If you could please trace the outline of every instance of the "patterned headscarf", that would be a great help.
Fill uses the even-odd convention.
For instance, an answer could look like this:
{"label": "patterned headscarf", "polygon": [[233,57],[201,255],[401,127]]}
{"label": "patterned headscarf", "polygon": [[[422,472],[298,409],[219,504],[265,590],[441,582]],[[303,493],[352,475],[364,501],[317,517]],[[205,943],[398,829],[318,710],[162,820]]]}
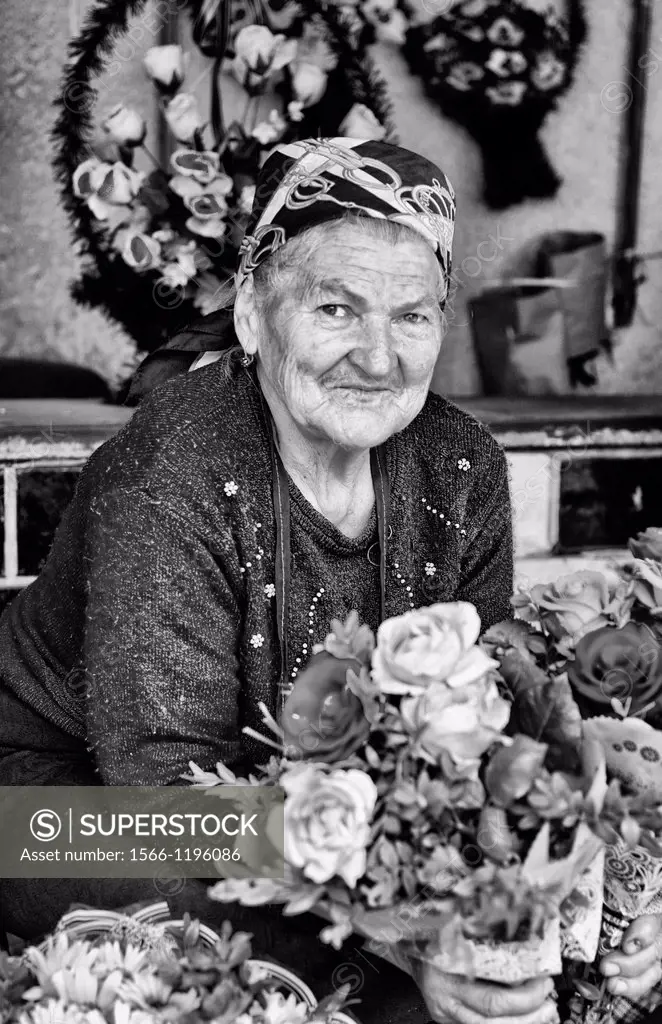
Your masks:
{"label": "patterned headscarf", "polygon": [[249,224],[240,248],[236,283],[237,287],[266,259],[292,238],[308,227],[341,218],[348,211],[389,220],[408,226],[422,237],[434,251],[447,283],[451,273],[451,253],[455,214],[455,195],[450,181],[434,164],[417,154],[384,142],[339,138],[301,140],[277,147],[264,163],[259,176]]}

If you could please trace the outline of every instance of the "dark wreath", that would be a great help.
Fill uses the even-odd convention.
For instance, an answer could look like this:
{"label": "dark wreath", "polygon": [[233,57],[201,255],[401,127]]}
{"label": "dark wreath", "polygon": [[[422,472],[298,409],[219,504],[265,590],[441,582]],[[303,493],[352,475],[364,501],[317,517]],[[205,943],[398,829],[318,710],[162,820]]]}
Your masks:
{"label": "dark wreath", "polygon": [[566,17],[558,18],[554,12],[540,13],[515,0],[464,0],[426,24],[410,27],[403,50],[413,73],[420,76],[428,93],[438,104],[443,113],[464,127],[479,144],[483,162],[485,204],[494,209],[502,209],[530,198],[551,198],[556,192],[562,180],[551,164],[538,135],[543,122],[572,83],[576,66],[586,35],[586,23],[581,0],[568,0]]}
{"label": "dark wreath", "polygon": [[[139,352],[153,352],[185,325],[202,314],[181,288],[165,286],[156,271],[136,271],[109,242],[107,229],[94,217],[84,199],[74,193],[73,176],[78,166],[93,154],[94,123],[93,114],[97,97],[96,79],[102,73],[118,41],[128,31],[130,20],[140,14],[147,0],[103,0],[90,9],[80,35],[70,43],[61,89],[55,103],[58,113],[51,136],[55,150],[53,166],[81,262],[81,277],[70,286],[73,299],[83,307],[101,309],[107,316],[122,326],[135,341]],[[338,59],[336,67],[329,71],[326,90],[317,104],[304,108],[302,120],[288,130],[282,141],[306,137],[334,136],[354,103],[366,104],[385,128],[388,141],[396,141],[386,87],[366,52],[370,34],[352,27],[333,4],[326,5],[322,0],[300,0],[298,13],[286,35],[300,38],[311,19],[323,22],[330,47]],[[216,73],[224,55],[231,54],[232,24],[235,17],[248,19],[269,26],[268,0],[245,0],[237,14],[238,0],[219,0],[214,6],[199,0],[186,0],[178,6],[192,18],[194,40],[204,54],[214,57]],[[231,174],[256,168],[260,150],[271,148],[242,139],[229,146],[222,117],[217,73],[212,76],[211,122],[221,159],[221,170]],[[158,170],[149,174],[136,198],[153,213],[155,227],[166,213],[177,218],[178,196],[172,196],[172,210],[163,211],[164,173]],[[232,276],[237,260],[237,234],[225,240],[212,268],[220,283]],[[286,103],[293,97],[291,79],[288,73],[277,91]],[[120,147],[120,159],[130,168],[133,157],[131,148]],[[179,214],[178,230],[185,236],[184,209]],[[196,135],[195,148],[209,150]]]}

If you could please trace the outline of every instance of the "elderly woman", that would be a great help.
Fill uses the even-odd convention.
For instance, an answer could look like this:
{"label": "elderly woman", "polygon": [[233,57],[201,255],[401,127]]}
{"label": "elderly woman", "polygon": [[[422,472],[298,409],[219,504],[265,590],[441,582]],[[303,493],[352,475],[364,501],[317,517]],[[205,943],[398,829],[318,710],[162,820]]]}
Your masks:
{"label": "elderly woman", "polygon": [[[41,575],[7,610],[0,624],[0,784],[177,785],[190,760],[207,769],[219,760],[244,770],[264,760],[264,749],[241,734],[243,726],[260,727],[259,701],[275,713],[333,618],[354,609],[375,630],[382,619],[435,601],[470,600],[486,627],[508,615],[512,581],[511,517],[505,456],[485,428],[428,389],[444,334],[443,307],[448,290],[454,213],[453,190],[441,171],[419,156],[383,143],[333,139],[301,142],[277,149],[264,164],[237,275],[233,318],[236,342],[216,362],[164,384],[145,399],[128,425],[90,457]],[[418,976],[427,1011],[406,975],[364,957],[375,976],[364,977],[362,1021],[438,1020],[472,1024],[486,1020],[541,1024],[556,1018],[548,978],[512,990],[421,971]],[[9,928],[26,935],[49,926],[71,898],[112,906],[154,893],[149,883],[33,883],[4,881],[0,899]],[[302,966],[328,987],[335,955],[313,942],[319,922],[283,920],[261,908],[248,925],[279,957]],[[233,913],[205,901],[203,883],[192,882],[179,897],[179,907],[205,916]]]}

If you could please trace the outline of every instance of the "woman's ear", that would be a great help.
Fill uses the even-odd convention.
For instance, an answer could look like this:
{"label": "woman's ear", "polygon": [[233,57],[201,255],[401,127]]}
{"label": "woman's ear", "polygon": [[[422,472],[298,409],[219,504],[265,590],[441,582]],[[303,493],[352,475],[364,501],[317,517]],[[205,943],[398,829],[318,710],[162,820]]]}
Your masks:
{"label": "woman's ear", "polygon": [[234,324],[237,337],[246,354],[253,355],[257,352],[260,326],[260,319],[256,308],[253,281],[250,274],[242,283],[237,293],[234,306]]}

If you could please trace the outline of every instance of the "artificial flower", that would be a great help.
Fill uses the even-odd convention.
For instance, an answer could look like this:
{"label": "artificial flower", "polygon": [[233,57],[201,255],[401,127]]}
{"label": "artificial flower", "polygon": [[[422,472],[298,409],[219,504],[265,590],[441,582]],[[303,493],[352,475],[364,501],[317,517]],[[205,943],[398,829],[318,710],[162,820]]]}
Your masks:
{"label": "artificial flower", "polygon": [[299,101],[291,101],[288,103],[287,110],[288,118],[295,123],[302,121],[304,116],[303,111],[303,104]]}
{"label": "artificial flower", "polygon": [[219,174],[210,181],[204,184],[194,177],[183,174],[177,174],[171,178],[169,186],[173,192],[185,200],[189,198],[210,195],[223,200],[233,191],[234,185],[232,178],[228,175]]}
{"label": "artificial flower", "polygon": [[161,247],[158,241],[146,234],[135,232],[127,236],[122,252],[123,258],[128,265],[139,271],[145,271],[158,267],[161,260]]}
{"label": "artificial flower", "polygon": [[277,142],[282,136],[285,131],[287,126],[286,122],[276,109],[272,109],[269,114],[267,120],[259,122],[252,131],[251,135],[255,138],[264,146],[270,146]]}
{"label": "artificial flower", "polygon": [[262,1015],[262,1024],[302,1024],[309,1019],[309,1010],[305,1002],[298,1001],[294,993],[290,993],[286,996],[281,992],[272,992],[265,995],[265,1005]]}
{"label": "artificial flower", "polygon": [[111,112],[102,124],[103,128],[112,140],[121,145],[132,146],[141,145],[144,140],[147,130],[146,122],[138,112],[122,105],[118,105]]}
{"label": "artificial flower", "polygon": [[486,68],[499,77],[505,78],[522,73],[528,65],[527,60],[521,52],[516,50],[505,50],[501,48],[495,48],[491,53],[489,58],[485,64]]}
{"label": "artificial flower", "polygon": [[181,45],[170,45],[156,46],[147,50],[144,59],[144,65],[149,75],[156,84],[170,90],[176,90],[182,84],[184,77],[184,55]]}
{"label": "artificial flower", "polygon": [[467,602],[439,603],[385,621],[380,625],[377,636],[377,647],[372,656],[373,677],[383,693],[416,695],[433,683],[444,682],[450,687],[466,686],[483,678],[490,669],[498,667],[498,663],[475,646],[480,630],[480,620],[475,607]]}
{"label": "artificial flower", "polygon": [[224,217],[229,210],[224,198],[208,193],[196,196],[189,196],[184,199],[184,205],[198,220],[203,221],[216,220]]}
{"label": "artificial flower", "polygon": [[524,31],[512,21],[505,17],[497,17],[488,29],[487,34],[488,39],[495,45],[514,47],[518,46],[524,38]]}
{"label": "artificial flower", "polygon": [[297,39],[288,39],[283,35],[274,35],[267,26],[250,25],[241,29],[237,34],[234,44],[235,55],[232,61],[231,70],[238,82],[245,88],[249,95],[254,96],[264,91],[277,74],[295,59],[297,51]]}
{"label": "artificial flower", "polygon": [[446,77],[446,83],[457,90],[464,91],[469,91],[475,81],[479,81],[484,77],[484,73],[483,69],[473,62],[467,61],[461,61],[452,65]]}
{"label": "artificial flower", "polygon": [[452,688],[444,683],[432,683],[417,696],[406,698],[401,702],[400,713],[405,727],[414,737],[416,747],[436,762],[445,750],[454,760],[462,762],[474,761],[477,765],[478,760],[499,737],[509,721],[510,705],[499,694],[495,682],[481,680],[464,686]]}
{"label": "artificial flower", "polygon": [[111,170],[112,165],[93,156],[79,164],[75,171],[72,178],[74,194],[80,198],[87,199],[94,195],[105,179],[107,174]]}
{"label": "artificial flower", "polygon": [[520,81],[515,81],[501,83],[496,86],[486,88],[485,92],[489,99],[495,104],[513,106],[518,105],[522,100],[527,89],[527,83]]}
{"label": "artificial flower", "polygon": [[190,232],[201,237],[216,238],[220,238],[224,236],[227,230],[227,223],[223,218],[218,216],[202,219],[196,216],[191,216],[186,220],[185,225]]}
{"label": "artificial flower", "polygon": [[586,634],[577,644],[574,660],[568,663],[567,672],[574,696],[584,716],[589,717],[596,715],[623,716],[624,708],[633,714],[653,705],[652,714],[659,713],[662,702],[662,651],[658,639],[647,624],[630,622],[620,629],[604,627]]}
{"label": "artificial flower", "polygon": [[164,116],[169,127],[178,142],[189,143],[193,140],[195,134],[203,128],[205,123],[199,110],[196,98],[192,94],[184,93],[179,93],[168,101],[165,107]]}
{"label": "artificial flower", "polygon": [[360,670],[359,663],[349,659],[339,659],[324,651],[314,655],[296,679],[292,690],[286,699],[281,718],[286,748],[292,748],[298,757],[331,763],[345,759],[360,747],[367,737],[370,727],[360,700],[347,686],[348,669]]}
{"label": "artificial flower", "polygon": [[[534,585],[530,592],[530,599],[540,617],[543,628],[556,640],[577,642],[585,634],[608,624],[612,619],[612,615],[625,595],[625,588],[620,585],[620,581],[593,570],[580,570],[574,573],[560,577],[552,583]],[[531,617],[517,597],[513,602],[516,608],[521,605],[524,619]]]}
{"label": "artificial flower", "polygon": [[352,106],[340,125],[338,130],[340,135],[350,138],[379,141],[384,139],[386,135],[386,129],[380,122],[372,110],[362,103],[357,103]]}
{"label": "artificial flower", "polygon": [[176,150],[171,157],[171,164],[176,173],[175,177],[171,180],[170,187],[172,188],[172,182],[179,176],[189,177],[202,184],[206,185],[218,178],[225,179],[229,176],[220,174],[220,159],[218,153],[211,151],[198,151],[184,148]]}
{"label": "artificial flower", "polygon": [[648,610],[651,615],[656,618],[662,618],[662,563],[652,559],[637,558],[631,563],[624,565],[624,570],[633,581],[633,595],[636,601]]}
{"label": "artificial flower", "polygon": [[565,81],[567,73],[567,67],[552,51],[544,53],[541,53],[538,57],[536,65],[531,74],[531,79],[534,86],[541,91],[546,91],[559,87]]}
{"label": "artificial flower", "polygon": [[649,527],[645,531],[638,533],[637,537],[629,540],[628,545],[632,553],[636,558],[643,559],[653,559],[658,561],[662,561],[662,528],[658,527]]}
{"label": "artificial flower", "polygon": [[101,204],[120,205],[127,205],[136,197],[144,181],[145,175],[141,172],[136,172],[121,162],[117,162],[108,169],[97,189],[96,194],[88,199],[88,205],[95,211],[90,203],[96,198]]}
{"label": "artificial flower", "polygon": [[307,62],[296,62],[292,77],[292,87],[296,102],[300,102],[304,108],[313,106],[320,101],[326,90],[328,79],[327,73],[315,64]]}
{"label": "artificial flower", "polygon": [[370,825],[377,797],[377,789],[371,778],[363,771],[356,769],[326,771],[315,765],[300,765],[285,772],[279,780],[285,792],[285,856],[288,863],[301,871],[305,877],[318,884],[337,876],[353,889],[366,870],[366,848],[370,835]]}

